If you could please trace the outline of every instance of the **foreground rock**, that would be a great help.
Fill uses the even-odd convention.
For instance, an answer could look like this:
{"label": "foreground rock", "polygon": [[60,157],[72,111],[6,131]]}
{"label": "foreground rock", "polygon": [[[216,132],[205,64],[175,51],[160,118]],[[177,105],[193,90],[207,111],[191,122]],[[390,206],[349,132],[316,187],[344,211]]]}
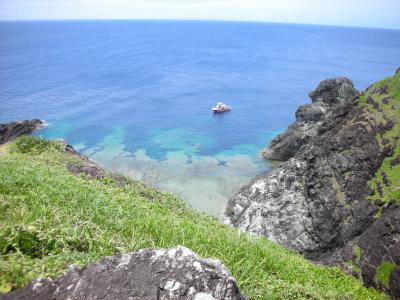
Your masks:
{"label": "foreground rock", "polygon": [[[312,104],[300,107],[296,114],[297,120],[286,132],[275,139],[263,154],[267,157],[284,161],[278,168],[265,175],[255,179],[228,202],[225,214],[230,223],[249,232],[261,235],[302,253],[307,257],[325,264],[341,266],[345,270],[363,279],[366,286],[375,286],[388,292],[395,298],[400,296],[399,288],[400,260],[400,210],[395,198],[397,194],[393,193],[393,200],[387,202],[381,201],[372,201],[365,199],[374,192],[368,184],[386,157],[392,156],[400,137],[400,133],[393,132],[394,137],[391,142],[382,137],[396,125],[375,99],[381,99],[385,110],[400,111],[398,102],[385,84],[378,86],[366,100],[366,104],[361,105],[351,82],[345,78],[324,81],[311,95]],[[384,185],[389,186],[385,174],[379,174],[383,179]],[[394,158],[391,168],[398,168]],[[385,188],[377,186],[379,193]]]}
{"label": "foreground rock", "polygon": [[25,135],[31,134],[32,132],[36,130],[44,127],[44,122],[38,119],[35,119],[31,120],[26,120],[18,122],[13,122],[4,124],[0,124],[0,144],[3,144],[10,141],[15,139],[20,136]]}
{"label": "foreground rock", "polygon": [[178,247],[167,250],[144,249],[137,252],[107,257],[82,269],[73,267],[64,275],[56,279],[37,279],[25,288],[0,296],[3,300],[44,300],[48,299],[55,300],[68,299],[72,300],[117,299],[146,300],[179,299],[210,300],[217,299],[236,300],[247,299],[240,292],[234,279],[219,261],[202,259],[185,247]]}

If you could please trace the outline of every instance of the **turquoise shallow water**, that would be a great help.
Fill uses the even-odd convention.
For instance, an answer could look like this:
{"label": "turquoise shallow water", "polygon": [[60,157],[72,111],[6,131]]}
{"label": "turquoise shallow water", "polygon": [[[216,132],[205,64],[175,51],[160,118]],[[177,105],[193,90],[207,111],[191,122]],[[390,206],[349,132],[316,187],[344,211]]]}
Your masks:
{"label": "turquoise shallow water", "polygon": [[[185,129],[157,130],[148,133],[150,139],[162,149],[157,151],[165,151],[162,159],[153,158],[144,148],[138,148],[134,151],[128,151],[126,145],[127,130],[122,127],[114,126],[112,132],[104,136],[102,140],[92,146],[88,146],[85,142],[74,144],[75,148],[96,161],[108,169],[130,175],[135,178],[146,182],[159,189],[179,195],[193,207],[204,212],[219,216],[222,211],[227,200],[252,178],[269,170],[268,163],[259,158],[259,151],[264,145],[245,144],[221,151],[213,155],[198,155],[199,148],[206,147],[212,140]],[[37,133],[40,135],[49,134],[51,129]],[[268,140],[270,137],[263,137],[260,141]]]}
{"label": "turquoise shallow water", "polygon": [[[308,102],[307,94],[325,77],[349,76],[360,90],[373,82],[391,74],[400,64],[400,31],[333,27],[253,23],[213,22],[139,21],[59,21],[53,22],[0,22],[0,122],[31,118],[45,119],[50,126],[36,134],[49,138],[63,138],[83,153],[113,171],[121,171],[163,190],[179,194],[193,207],[211,214],[219,215],[228,199],[253,177],[269,170],[270,165],[259,157],[260,150],[277,134],[283,131],[294,118],[294,113],[298,105]],[[219,101],[225,101],[234,108],[231,112],[219,115],[211,114],[210,107]]]}

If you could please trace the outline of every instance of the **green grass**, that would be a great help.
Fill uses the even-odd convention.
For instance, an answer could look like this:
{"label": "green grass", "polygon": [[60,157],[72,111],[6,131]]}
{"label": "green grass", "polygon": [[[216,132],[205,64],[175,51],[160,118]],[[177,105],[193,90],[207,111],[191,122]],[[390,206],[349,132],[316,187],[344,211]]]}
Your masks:
{"label": "green grass", "polygon": [[[390,130],[381,135],[379,133],[376,137],[381,150],[389,145],[393,146],[393,154],[385,159],[373,178],[368,182],[375,192],[373,196],[369,197],[372,200],[381,200],[387,203],[391,201],[395,201],[400,202],[400,163],[392,167],[391,162],[400,156],[400,73],[379,82],[372,86],[360,99],[360,104],[368,106],[372,116],[377,123],[383,123],[385,118],[394,122],[395,126]],[[366,103],[369,96],[379,105],[379,109],[374,108],[373,105]],[[389,185],[384,185],[384,176],[386,176]],[[378,93],[383,88],[387,89],[387,93]],[[386,103],[382,100],[389,97],[392,99]],[[380,195],[378,186],[381,186],[381,193]]]}
{"label": "green grass", "polygon": [[378,268],[374,279],[377,283],[381,283],[382,284],[387,288],[389,287],[389,282],[391,274],[392,273],[395,268],[396,270],[397,265],[393,263],[387,262],[383,262]]}
{"label": "green grass", "polygon": [[56,142],[49,143],[31,138],[23,138],[8,147],[7,154],[0,156],[0,288],[4,291],[24,286],[33,278],[61,275],[71,263],[84,266],[105,256],[117,253],[135,251],[142,248],[155,247],[169,248],[178,245],[184,245],[202,256],[220,259],[226,265],[237,280],[242,291],[253,299],[383,299],[387,297],[374,290],[363,287],[361,282],[336,268],[316,266],[294,253],[268,240],[247,235],[231,227],[220,224],[216,219],[190,210],[180,200],[169,194],[163,194],[132,180],[121,188],[112,177],[98,180],[70,174],[65,163],[83,163],[79,158],[66,154]]}

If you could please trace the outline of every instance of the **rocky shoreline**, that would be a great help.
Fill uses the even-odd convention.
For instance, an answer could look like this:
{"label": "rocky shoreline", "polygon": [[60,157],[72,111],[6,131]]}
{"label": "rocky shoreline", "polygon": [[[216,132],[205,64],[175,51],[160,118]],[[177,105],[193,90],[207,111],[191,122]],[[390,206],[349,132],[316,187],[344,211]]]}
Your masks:
{"label": "rocky shoreline", "polygon": [[0,144],[3,144],[16,138],[23,135],[28,135],[37,130],[45,127],[46,125],[44,121],[37,119],[30,120],[26,120],[17,122],[13,122],[4,124],[0,124]]}
{"label": "rocky shoreline", "polygon": [[[339,266],[346,271],[362,279],[366,286],[374,286],[389,293],[394,298],[400,297],[400,210],[399,199],[369,201],[367,198],[375,193],[368,183],[375,174],[385,159],[392,156],[400,136],[400,132],[394,132],[393,141],[378,141],[377,136],[382,137],[393,129],[396,121],[385,114],[383,106],[391,110],[398,110],[398,100],[389,90],[393,88],[387,83],[373,85],[363,93],[356,91],[350,79],[338,78],[324,81],[309,95],[313,103],[301,106],[297,111],[295,123],[289,126],[288,130],[274,139],[262,153],[265,158],[283,162],[278,168],[263,176],[256,178],[229,201],[225,213],[229,223],[246,231],[264,236],[294,250],[319,263]],[[384,266],[390,266],[390,270],[384,274],[384,280],[378,280]],[[366,98],[366,104],[360,104],[362,97]],[[399,73],[391,80],[398,80]],[[382,99],[382,104],[376,99]]]}

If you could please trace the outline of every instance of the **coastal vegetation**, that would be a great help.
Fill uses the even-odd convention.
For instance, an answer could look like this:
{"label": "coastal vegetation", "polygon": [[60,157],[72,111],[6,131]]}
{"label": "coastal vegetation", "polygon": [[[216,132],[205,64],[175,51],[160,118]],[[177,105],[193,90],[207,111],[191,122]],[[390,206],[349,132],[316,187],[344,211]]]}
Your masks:
{"label": "coastal vegetation", "polygon": [[[400,136],[400,71],[394,76],[390,77],[375,84],[367,90],[365,94],[360,99],[360,104],[368,106],[372,116],[379,122],[387,120],[392,120],[393,124],[392,128],[383,134],[378,133],[376,137],[381,149],[388,149],[389,154],[384,160],[379,169],[369,183],[375,193],[369,198],[372,200],[378,200],[386,202],[393,201],[400,202],[400,144],[399,140]],[[396,100],[388,102],[388,95],[392,96]]]}
{"label": "coastal vegetation", "polygon": [[[236,229],[222,224],[215,218],[196,212],[189,208],[179,199],[169,194],[162,193],[122,176],[104,172],[99,175],[87,171],[88,161],[70,150],[61,141],[48,141],[32,137],[23,137],[0,147],[0,213],[1,217],[0,234],[0,283],[1,293],[27,285],[34,278],[61,275],[71,264],[84,266],[105,256],[152,247],[170,248],[179,245],[186,246],[203,257],[212,257],[222,261],[236,279],[242,291],[252,299],[386,299],[385,295],[375,290],[363,287],[361,282],[338,269],[314,265],[299,255],[266,239],[246,234]],[[377,277],[387,280],[387,270],[392,268],[385,265]]]}

